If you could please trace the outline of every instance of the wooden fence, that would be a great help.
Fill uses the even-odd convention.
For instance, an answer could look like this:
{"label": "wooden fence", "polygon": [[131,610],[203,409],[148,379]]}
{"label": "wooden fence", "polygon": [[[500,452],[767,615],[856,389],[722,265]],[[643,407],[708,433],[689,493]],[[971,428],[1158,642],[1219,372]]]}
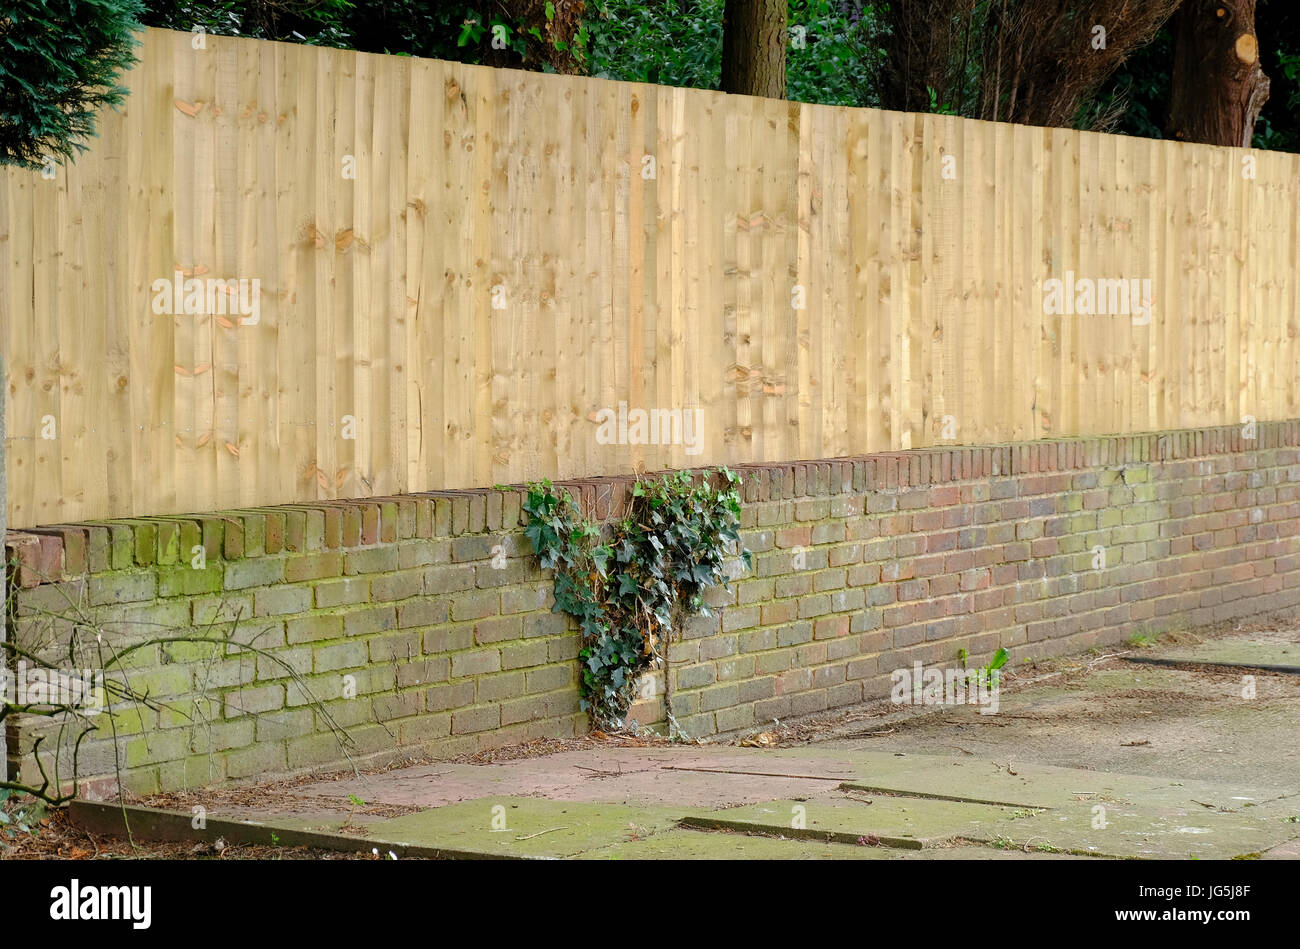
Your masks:
{"label": "wooden fence", "polygon": [[[1300,416],[1296,298],[1300,260],[1300,157],[923,115],[832,107],[209,36],[200,50],[188,34],[148,30],[123,112],[105,114],[90,152],[54,173],[0,171],[0,341],[8,362],[8,501],[11,528],[98,517],[170,513],[720,463],[806,459],[912,447],[1154,430]],[[1132,286],[1127,314],[1079,314],[1088,280],[1111,311]],[[643,431],[637,411],[678,412],[683,430]]]}

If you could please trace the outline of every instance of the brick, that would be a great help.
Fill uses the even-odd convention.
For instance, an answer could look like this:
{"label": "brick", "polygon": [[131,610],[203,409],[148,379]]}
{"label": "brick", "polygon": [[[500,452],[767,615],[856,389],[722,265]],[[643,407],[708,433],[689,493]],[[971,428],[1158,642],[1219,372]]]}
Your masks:
{"label": "brick", "polygon": [[458,621],[479,619],[492,615],[498,614],[500,609],[500,596],[496,591],[489,592],[469,592],[454,594],[451,599],[451,615],[453,620]]}
{"label": "brick", "polygon": [[397,616],[396,608],[391,605],[377,605],[347,611],[343,615],[344,635],[349,636],[362,636],[396,628]]}
{"label": "brick", "polygon": [[451,673],[453,678],[496,672],[500,670],[500,652],[494,649],[485,649],[469,652],[454,653],[451,657]]}
{"label": "brick", "polygon": [[375,575],[370,579],[371,599],[375,601],[402,601],[418,595],[423,591],[423,570],[408,570],[387,574]]}
{"label": "brick", "polygon": [[296,582],[337,577],[343,573],[344,555],[336,550],[320,553],[290,556],[283,560],[283,575],[286,582]]}
{"label": "brick", "polygon": [[260,617],[292,614],[306,612],[311,606],[311,589],[304,587],[280,586],[254,591],[254,616]]}

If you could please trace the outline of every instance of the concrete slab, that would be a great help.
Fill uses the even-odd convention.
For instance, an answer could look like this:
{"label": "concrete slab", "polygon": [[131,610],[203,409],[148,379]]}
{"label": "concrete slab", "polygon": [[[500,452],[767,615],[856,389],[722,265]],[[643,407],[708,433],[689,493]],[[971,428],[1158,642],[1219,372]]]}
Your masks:
{"label": "concrete slab", "polygon": [[497,857],[567,857],[652,835],[675,826],[678,818],[691,809],[647,808],[617,805],[565,802],[534,798],[495,796],[435,808],[367,825],[368,838],[382,849],[384,840]]}
{"label": "concrete slab", "polygon": [[599,752],[577,751],[487,765],[441,763],[343,780],[309,784],[293,790],[293,795],[346,800],[351,794],[369,803],[434,807],[494,795],[542,797],[553,800],[654,805],[668,799],[664,788],[671,786],[671,800],[682,806],[709,808],[732,804],[754,803],[782,796],[796,796],[816,788],[830,789],[859,772],[839,756],[809,752],[796,761],[775,768],[767,767],[762,750],[718,745],[659,748],[612,748]]}
{"label": "concrete slab", "polygon": [[920,849],[939,846],[956,838],[986,843],[996,837],[996,828],[1011,820],[1012,810],[987,805],[881,796],[869,800],[841,797],[777,801],[717,811],[683,820],[689,826],[767,832],[798,838],[910,849]]}

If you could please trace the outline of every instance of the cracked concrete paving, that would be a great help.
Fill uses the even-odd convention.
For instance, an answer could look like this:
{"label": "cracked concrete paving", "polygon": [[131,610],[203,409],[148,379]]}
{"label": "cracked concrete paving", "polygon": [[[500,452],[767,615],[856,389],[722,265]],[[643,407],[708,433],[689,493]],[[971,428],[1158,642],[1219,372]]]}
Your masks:
{"label": "cracked concrete paving", "polygon": [[[1144,858],[1300,858],[1300,676],[1214,668],[1169,668],[1128,662],[1132,656],[1295,665],[1300,654],[1300,628],[1292,621],[1258,621],[1235,628],[1179,634],[1151,647],[1037,663],[1008,674],[997,715],[980,715],[974,706],[903,709],[883,705],[823,716],[823,721],[799,726],[797,743],[770,749],[724,744],[586,748],[489,764],[443,762],[270,789],[256,806],[230,805],[224,812],[288,828],[341,832],[369,847],[390,843],[520,858],[930,859],[959,857],[1059,859],[1074,855]],[[221,792],[194,792],[195,802],[211,796],[213,813],[221,811]],[[1254,674],[1252,697],[1242,697],[1246,674]],[[775,734],[790,739],[788,723]]]}

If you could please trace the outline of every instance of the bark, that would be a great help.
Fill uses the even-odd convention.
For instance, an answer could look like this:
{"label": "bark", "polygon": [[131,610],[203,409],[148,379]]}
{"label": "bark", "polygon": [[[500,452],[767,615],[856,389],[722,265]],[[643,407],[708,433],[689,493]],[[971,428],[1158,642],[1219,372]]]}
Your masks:
{"label": "bark", "polygon": [[783,99],[786,93],[786,52],[787,0],[726,0],[723,23],[722,73],[721,87],[723,92]]}
{"label": "bark", "polygon": [[1182,141],[1243,147],[1249,147],[1259,114],[1269,95],[1270,81],[1261,68],[1255,31],[1256,0],[1184,0],[1174,20],[1175,49],[1170,113],[1166,127],[1166,136]]}

